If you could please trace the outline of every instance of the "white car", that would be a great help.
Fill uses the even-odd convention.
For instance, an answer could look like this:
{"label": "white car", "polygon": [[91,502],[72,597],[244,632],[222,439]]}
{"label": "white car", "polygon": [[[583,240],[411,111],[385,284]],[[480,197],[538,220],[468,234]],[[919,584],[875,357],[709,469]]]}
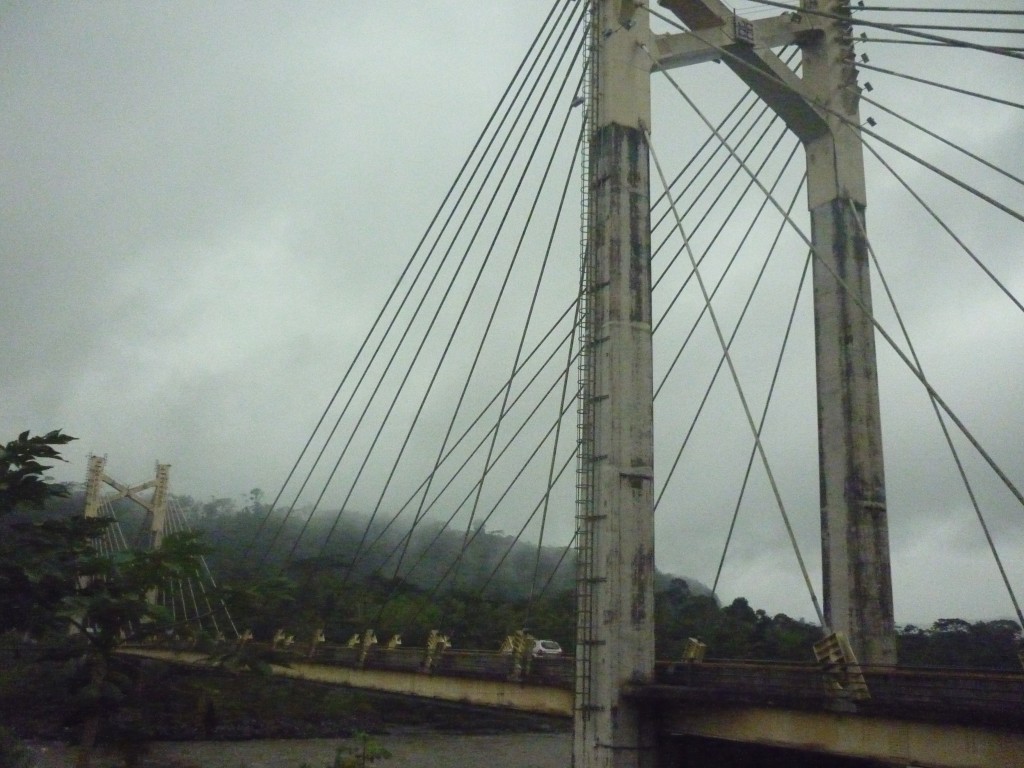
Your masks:
{"label": "white car", "polygon": [[544,639],[540,639],[535,641],[532,651],[533,657],[550,656],[556,656],[561,655],[563,651],[560,645],[556,641]]}

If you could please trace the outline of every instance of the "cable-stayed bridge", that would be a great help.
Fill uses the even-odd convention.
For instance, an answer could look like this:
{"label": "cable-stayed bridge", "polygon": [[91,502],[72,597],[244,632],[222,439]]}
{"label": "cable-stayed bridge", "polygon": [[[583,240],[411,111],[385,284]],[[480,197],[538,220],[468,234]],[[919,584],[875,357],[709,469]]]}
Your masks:
{"label": "cable-stayed bridge", "polygon": [[[838,0],[783,3],[754,0],[735,10],[713,0],[664,0],[660,5],[603,0],[553,3],[488,121],[347,368],[248,551],[261,567],[326,554],[353,509],[371,520],[339,572],[345,585],[364,562],[392,580],[409,579],[423,561],[414,534],[430,524],[457,531],[462,544],[432,588],[438,593],[467,583],[465,564],[480,533],[497,527],[542,545],[561,544],[576,573],[577,611],[572,699],[578,765],[650,765],[665,734],[820,746],[824,752],[938,765],[982,765],[1020,748],[1019,723],[956,708],[964,684],[892,676],[900,585],[900,549],[912,553],[911,538],[930,536],[937,509],[957,546],[988,551],[984,577],[1023,624],[1013,589],[1024,561],[1014,536],[1021,515],[1020,386],[1013,363],[1021,349],[1023,276],[1014,249],[1024,222],[1020,157],[1010,148],[1022,122],[1020,12],[1007,4],[863,7]],[[715,592],[757,594],[761,581],[787,585],[822,626],[814,672],[747,667],[739,676],[707,664],[663,669],[655,665],[652,622],[655,549],[660,563],[706,577]],[[1019,679],[979,681],[967,699],[1020,707]],[[531,596],[542,594],[556,574],[538,558],[520,575]],[[983,733],[1012,750],[986,755],[953,745],[983,742]],[[859,752],[848,746],[851,730],[888,752]],[[501,657],[485,672],[523,683]],[[386,606],[374,618],[382,637],[393,631]],[[311,543],[308,533],[329,513],[327,536]],[[394,546],[381,532],[393,528],[409,532]],[[977,730],[924,731],[930,722]],[[775,554],[781,541],[790,550],[783,568]],[[905,541],[891,547],[890,523]],[[945,569],[933,562],[932,589]]]}

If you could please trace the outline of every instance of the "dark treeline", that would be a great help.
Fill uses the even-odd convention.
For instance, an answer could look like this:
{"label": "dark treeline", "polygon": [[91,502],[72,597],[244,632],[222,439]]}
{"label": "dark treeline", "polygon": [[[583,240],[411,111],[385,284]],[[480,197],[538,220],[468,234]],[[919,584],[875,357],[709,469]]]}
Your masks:
{"label": "dark treeline", "polygon": [[[573,552],[553,547],[537,548],[501,531],[471,530],[471,544],[464,548],[465,532],[426,522],[414,532],[380,522],[368,526],[366,517],[356,513],[316,515],[307,524],[306,513],[269,512],[261,491],[255,489],[245,496],[198,502],[186,496],[175,499],[211,550],[206,559],[218,582],[233,595],[233,613],[238,629],[250,629],[257,639],[268,640],[281,629],[303,644],[321,629],[329,642],[341,643],[371,627],[382,642],[398,633],[406,646],[422,646],[432,628],[449,636],[456,648],[496,650],[509,633],[524,628],[536,637],[552,638],[570,650],[574,642]],[[710,658],[813,661],[812,644],[822,637],[817,624],[752,607],[742,596],[723,606],[699,581],[659,574],[656,583],[656,652],[659,659],[679,659],[688,637],[706,642]],[[1013,620],[971,621],[943,618],[926,627],[910,625],[900,628],[898,639],[900,664],[1019,670],[1020,627]],[[125,502],[115,512],[129,540],[143,519],[137,509]],[[79,488],[66,499],[56,500],[46,510],[49,515],[73,514],[82,508]]]}

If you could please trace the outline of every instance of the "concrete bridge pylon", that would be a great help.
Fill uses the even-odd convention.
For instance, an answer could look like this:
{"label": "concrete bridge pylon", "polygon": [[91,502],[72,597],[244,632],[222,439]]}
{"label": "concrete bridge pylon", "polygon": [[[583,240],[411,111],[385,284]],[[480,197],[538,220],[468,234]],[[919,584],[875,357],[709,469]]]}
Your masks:
{"label": "concrete bridge pylon", "polygon": [[586,312],[581,341],[584,350],[581,425],[578,569],[577,680],[574,723],[574,764],[579,768],[610,768],[653,764],[653,731],[635,704],[622,696],[624,686],[651,681],[654,668],[654,633],[653,400],[649,152],[646,134],[650,125],[650,62],[642,46],[649,41],[648,13],[634,2],[597,0],[592,7],[591,93],[588,116],[591,139],[587,173],[588,234],[583,266]]}
{"label": "concrete bridge pylon", "polygon": [[[802,0],[802,11],[754,21],[742,19],[718,0],[661,0],[661,5],[681,19],[690,32],[651,36],[647,0],[591,0],[590,77],[587,119],[590,141],[584,195],[585,242],[581,299],[583,304],[578,486],[577,621],[574,764],[578,768],[627,768],[656,764],[654,727],[622,693],[628,686],[649,681],[653,674],[654,485],[649,146],[651,72],[713,59],[721,60],[783,118],[805,147],[813,267],[824,605],[823,629],[844,634],[858,659],[869,664],[895,664],[895,638],[867,237],[865,227],[866,196],[849,0]],[[797,76],[770,49],[793,42],[801,47],[803,72]]]}

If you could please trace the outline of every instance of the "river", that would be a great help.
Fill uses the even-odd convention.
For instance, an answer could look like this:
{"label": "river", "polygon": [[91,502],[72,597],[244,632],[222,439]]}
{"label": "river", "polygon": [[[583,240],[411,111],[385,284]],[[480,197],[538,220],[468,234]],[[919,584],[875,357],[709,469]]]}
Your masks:
{"label": "river", "polygon": [[[378,742],[393,754],[391,758],[373,763],[377,768],[479,768],[496,764],[504,768],[566,768],[571,762],[571,735],[567,733],[543,734],[462,735],[429,733],[398,733],[377,737]],[[311,768],[330,768],[338,745],[352,746],[352,740],[334,739],[299,739],[228,742],[155,742],[142,765],[166,768],[300,768],[304,762]],[[33,745],[37,768],[68,768],[73,765],[73,751],[60,745]],[[124,764],[101,754],[93,761],[96,768]]]}

